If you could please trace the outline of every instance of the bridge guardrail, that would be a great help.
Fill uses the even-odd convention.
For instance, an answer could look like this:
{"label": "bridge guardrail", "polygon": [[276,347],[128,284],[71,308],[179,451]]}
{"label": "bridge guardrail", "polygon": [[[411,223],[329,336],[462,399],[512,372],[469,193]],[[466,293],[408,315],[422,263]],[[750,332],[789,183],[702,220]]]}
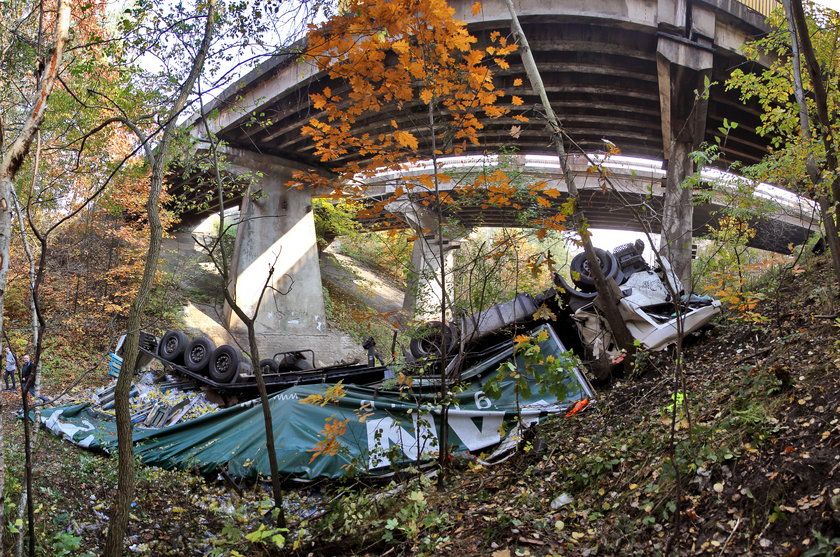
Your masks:
{"label": "bridge guardrail", "polygon": [[777,0],[738,0],[738,2],[756,11],[766,17],[768,17],[773,10],[782,4]]}

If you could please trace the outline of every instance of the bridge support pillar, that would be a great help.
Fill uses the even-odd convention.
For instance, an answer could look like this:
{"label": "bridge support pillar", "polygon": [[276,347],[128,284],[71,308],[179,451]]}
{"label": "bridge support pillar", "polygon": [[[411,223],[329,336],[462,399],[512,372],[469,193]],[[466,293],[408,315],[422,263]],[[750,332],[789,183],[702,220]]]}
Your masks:
{"label": "bridge support pillar", "polygon": [[[432,211],[409,200],[392,203],[388,209],[402,215],[416,236],[412,250],[411,268],[407,278],[406,291],[403,303],[403,313],[408,317],[424,321],[441,319],[441,304],[446,300],[447,313],[451,313],[451,305],[453,298],[453,278],[451,272],[453,261],[453,251],[459,247],[458,242],[447,238],[445,232],[441,243],[440,228],[437,217]],[[443,261],[441,261],[441,249],[443,253]]]}
{"label": "bridge support pillar", "polygon": [[[255,324],[261,357],[271,357],[276,352],[320,347],[315,357],[327,361],[343,357],[341,347],[333,347],[326,339],[313,341],[313,337],[327,336],[327,327],[310,191],[291,189],[285,186],[295,168],[291,162],[264,155],[232,150],[234,170],[240,173],[247,171],[253,180],[242,202],[231,266],[231,282],[228,289],[246,315],[251,316],[258,310]],[[226,304],[225,317],[232,333],[240,339],[244,338],[245,326],[232,309]]]}
{"label": "bridge support pillar", "polygon": [[[657,49],[657,64],[664,157],[666,172],[661,245],[663,254],[667,257],[687,288],[691,285],[691,257],[693,210],[691,189],[683,186],[684,181],[695,169],[689,153],[698,148],[704,137],[708,100],[705,81],[711,74],[713,59],[711,40],[704,40],[689,23],[685,38],[676,34],[660,33]],[[700,16],[694,25],[708,24]],[[691,6],[686,6],[690,14]]]}

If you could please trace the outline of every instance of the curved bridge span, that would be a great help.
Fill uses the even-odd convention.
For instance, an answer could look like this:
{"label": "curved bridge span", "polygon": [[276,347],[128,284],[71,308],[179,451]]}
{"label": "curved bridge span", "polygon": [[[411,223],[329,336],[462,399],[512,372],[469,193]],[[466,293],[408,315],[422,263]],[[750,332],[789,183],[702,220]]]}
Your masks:
{"label": "curved bridge span", "polygon": [[[624,155],[666,161],[664,168],[644,178],[625,176],[623,197],[602,195],[599,188],[585,186],[585,211],[593,225],[614,228],[633,226],[626,205],[651,203],[652,211],[665,217],[653,223],[685,251],[693,232],[714,221],[715,199],[693,212],[690,191],[678,187],[691,169],[689,153],[705,140],[713,139],[724,118],[739,124],[728,136],[720,164],[738,160],[751,164],[766,153],[766,142],[756,134],[759,107],[741,104],[735,93],[725,91],[722,83],[734,68],[760,69],[738,53],[745,42],[768,31],[761,14],[734,0],[520,0],[516,7],[547,88],[550,102],[561,118],[566,132],[587,152],[598,152],[606,139],[618,146]],[[308,96],[328,86],[337,91],[344,85],[326,77],[297,53],[270,58],[227,90],[206,108],[211,130],[226,143],[234,169],[257,171],[261,177],[251,186],[253,195],[243,196],[233,264],[237,299],[247,312],[253,311],[269,264],[276,261],[274,287],[283,292],[291,279],[295,293],[264,302],[274,309],[261,311],[257,325],[266,345],[276,351],[300,348],[299,337],[316,338],[324,328],[324,310],[311,204],[312,192],[290,190],[284,186],[295,169],[315,168],[326,173],[356,155],[325,165],[316,159],[311,141],[300,134],[301,127],[316,113]],[[513,146],[522,155],[548,156],[553,152],[543,123],[534,118],[524,124],[509,118],[485,121],[476,155]],[[788,243],[807,235],[810,216],[785,214],[791,208],[783,208],[757,224],[760,232],[755,245],[783,252]],[[450,2],[481,43],[493,30],[509,34],[510,21],[503,1],[485,0],[480,14],[471,14],[472,0],[455,0]],[[358,124],[372,133],[387,132],[389,120],[395,119],[421,139],[429,137],[425,106],[420,101],[386,111]],[[496,73],[497,84],[508,97],[516,93],[525,103],[509,107],[513,113],[539,111],[537,96],[526,87],[513,87],[514,80],[526,77],[518,53],[507,57],[511,68]],[[477,223],[506,218],[503,214],[464,215],[459,218]],[[508,133],[514,123],[522,128],[516,140]],[[170,192],[176,195],[186,192],[182,184],[174,184]],[[696,94],[712,82],[708,96]],[[193,125],[193,133],[201,139],[202,127]]]}
{"label": "curved bridge span", "polygon": [[[741,125],[728,138],[726,160],[757,161],[765,151],[765,142],[754,133],[759,107],[742,105],[735,93],[724,91],[722,84],[735,67],[750,66],[738,51],[745,41],[768,32],[761,14],[734,0],[520,0],[517,9],[553,105],[568,132],[587,152],[602,150],[602,138],[610,139],[625,155],[654,159],[668,158],[662,149],[673,141],[675,120],[695,106],[695,89],[703,90],[703,77],[713,82],[699,138],[711,140],[724,117]],[[273,155],[309,165],[322,166],[313,155],[313,145],[298,130],[315,114],[308,96],[328,85],[337,91],[343,84],[326,78],[306,59],[290,53],[269,59],[223,93],[206,111],[219,110],[212,123],[213,130],[232,147]],[[513,144],[523,153],[551,154],[543,124],[535,119],[526,125],[509,118],[487,122],[479,152]],[[471,14],[472,0],[455,0],[450,3],[481,42],[493,31],[510,33],[510,19],[502,1],[486,0],[480,15]],[[525,76],[517,53],[508,57],[510,68],[495,73],[498,86],[509,96],[516,93],[526,102],[519,106],[508,106],[514,114],[532,110],[539,98],[525,87],[513,87],[513,80]],[[393,119],[403,123],[417,122],[417,138],[427,137],[425,106],[418,102],[382,114],[358,125],[374,128]],[[508,132],[512,124],[522,125],[522,133],[514,143]]]}
{"label": "curved bridge span", "polygon": [[[660,163],[626,158],[588,160],[583,155],[569,156],[569,165],[581,194],[581,205],[591,228],[657,233],[661,233],[665,171]],[[441,190],[458,196],[456,183],[469,182],[480,173],[491,173],[498,168],[520,183],[529,184],[540,181],[558,193],[551,208],[539,209],[524,199],[524,210],[511,207],[483,207],[477,202],[456,204],[457,210],[444,209],[447,216],[463,227],[530,227],[529,219],[546,217],[555,212],[570,198],[556,156],[519,155],[514,156],[454,157],[440,161],[439,170],[452,178],[441,184]],[[750,224],[756,231],[756,236],[747,242],[750,247],[781,253],[789,253],[790,244],[802,244],[819,225],[815,204],[807,199],[792,195],[767,185],[759,184],[755,188]],[[733,208],[736,185],[749,183],[738,176],[717,172],[703,172],[703,187],[695,195],[692,225],[693,236],[701,236],[718,227],[718,221]],[[369,184],[367,190],[371,199],[391,199],[394,191],[412,178],[432,172],[429,163],[407,171],[382,174]],[[401,215],[391,214],[379,219],[366,219],[362,221],[369,229],[385,229],[400,225]],[[598,164],[608,177],[609,183],[592,170],[591,162]],[[424,195],[415,189],[417,196]]]}

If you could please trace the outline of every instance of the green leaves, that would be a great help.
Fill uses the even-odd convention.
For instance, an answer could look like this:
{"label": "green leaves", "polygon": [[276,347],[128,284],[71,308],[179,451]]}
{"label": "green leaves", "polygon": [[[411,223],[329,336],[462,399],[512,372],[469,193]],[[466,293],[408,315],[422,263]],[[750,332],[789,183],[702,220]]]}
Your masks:
{"label": "green leaves", "polygon": [[284,548],[286,537],[282,534],[290,531],[286,528],[269,528],[262,523],[257,530],[245,535],[245,537],[249,542],[263,544],[270,543],[279,548]]}

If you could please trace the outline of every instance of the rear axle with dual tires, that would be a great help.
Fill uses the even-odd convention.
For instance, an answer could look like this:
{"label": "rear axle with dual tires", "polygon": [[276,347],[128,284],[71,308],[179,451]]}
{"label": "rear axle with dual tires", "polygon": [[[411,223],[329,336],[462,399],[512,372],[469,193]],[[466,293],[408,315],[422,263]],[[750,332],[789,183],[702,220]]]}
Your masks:
{"label": "rear axle with dual tires", "polygon": [[[169,330],[159,339],[146,331],[141,333],[141,352],[145,358],[158,360],[164,364],[164,368],[177,371],[206,385],[222,391],[246,391],[255,389],[257,384],[252,361],[235,346],[224,344],[217,347],[213,341],[205,336],[190,338],[183,331]],[[313,350],[298,350],[287,352],[278,352],[271,358],[260,360],[260,367],[267,387],[272,391],[295,385],[346,380],[362,383],[378,381],[384,378],[385,366],[348,365],[344,364],[319,368],[314,367],[315,357]]]}

